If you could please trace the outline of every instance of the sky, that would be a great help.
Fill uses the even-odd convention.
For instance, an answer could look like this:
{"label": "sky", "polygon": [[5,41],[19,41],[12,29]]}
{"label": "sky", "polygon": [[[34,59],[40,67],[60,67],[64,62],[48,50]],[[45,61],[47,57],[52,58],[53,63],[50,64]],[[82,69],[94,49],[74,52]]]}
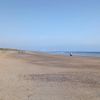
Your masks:
{"label": "sky", "polygon": [[15,48],[29,50],[52,50],[50,51],[57,50],[61,50],[82,51],[100,51],[100,0],[0,0],[0,47],[9,48]]}

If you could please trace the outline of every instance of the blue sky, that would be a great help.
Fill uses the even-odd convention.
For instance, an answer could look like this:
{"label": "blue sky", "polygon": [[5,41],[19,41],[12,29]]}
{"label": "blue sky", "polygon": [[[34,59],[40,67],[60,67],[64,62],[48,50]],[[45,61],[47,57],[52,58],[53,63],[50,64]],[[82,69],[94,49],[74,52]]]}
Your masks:
{"label": "blue sky", "polygon": [[15,48],[23,49],[36,50],[72,50],[77,51],[75,50],[81,51],[79,50],[86,51],[100,51],[100,0],[0,0],[0,47]]}

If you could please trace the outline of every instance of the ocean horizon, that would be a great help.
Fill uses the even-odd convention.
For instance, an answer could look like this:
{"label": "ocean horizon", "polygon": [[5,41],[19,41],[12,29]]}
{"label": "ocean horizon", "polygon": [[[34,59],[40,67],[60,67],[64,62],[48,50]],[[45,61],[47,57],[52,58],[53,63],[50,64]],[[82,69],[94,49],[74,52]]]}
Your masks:
{"label": "ocean horizon", "polygon": [[93,52],[89,51],[91,52],[87,51],[88,52],[84,51],[86,52],[82,51],[51,51],[47,53],[57,54],[60,54],[69,55],[71,52],[73,56],[89,56],[96,57],[100,57],[100,52]]}

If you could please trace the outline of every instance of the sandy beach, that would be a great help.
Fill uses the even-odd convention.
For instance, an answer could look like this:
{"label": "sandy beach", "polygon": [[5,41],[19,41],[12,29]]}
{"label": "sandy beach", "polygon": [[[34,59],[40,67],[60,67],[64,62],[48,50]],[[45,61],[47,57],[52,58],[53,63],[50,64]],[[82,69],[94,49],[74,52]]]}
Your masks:
{"label": "sandy beach", "polygon": [[6,51],[2,50],[0,52],[0,100],[100,100],[100,58],[98,57],[87,57],[71,56],[73,57],[62,55],[56,55],[44,53],[34,52],[35,53],[29,52],[24,52],[5,50]]}

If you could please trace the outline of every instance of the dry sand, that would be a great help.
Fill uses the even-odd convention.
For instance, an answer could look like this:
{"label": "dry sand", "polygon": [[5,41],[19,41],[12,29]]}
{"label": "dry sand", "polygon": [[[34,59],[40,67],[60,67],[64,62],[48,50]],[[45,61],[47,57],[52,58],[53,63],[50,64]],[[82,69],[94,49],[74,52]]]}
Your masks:
{"label": "dry sand", "polygon": [[16,51],[2,51],[4,50],[0,51],[0,100],[100,100],[100,58],[94,57],[79,57],[75,56],[71,57],[62,55],[50,55],[50,54],[34,52],[34,53],[29,52],[25,53]]}

